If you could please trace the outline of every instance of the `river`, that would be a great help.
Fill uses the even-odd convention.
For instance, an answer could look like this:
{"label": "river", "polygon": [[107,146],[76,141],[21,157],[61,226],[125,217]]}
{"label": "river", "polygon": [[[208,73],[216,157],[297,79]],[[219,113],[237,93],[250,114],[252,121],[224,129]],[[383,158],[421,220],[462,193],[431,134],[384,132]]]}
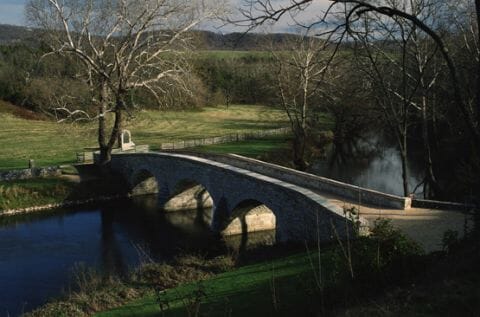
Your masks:
{"label": "river", "polygon": [[164,212],[157,208],[155,196],[146,196],[131,200],[121,200],[91,207],[84,207],[71,210],[57,210],[33,214],[0,218],[0,316],[15,316],[38,307],[49,299],[60,295],[70,288],[72,275],[77,267],[93,267],[103,272],[121,274],[137,266],[144,261],[168,261],[179,254],[192,253],[215,256],[226,251],[225,241],[210,231],[208,225],[197,219],[196,211]]}
{"label": "river", "polygon": [[[395,144],[390,141],[385,137],[370,135],[360,139],[358,138],[349,143],[344,144],[340,147],[333,144],[327,145],[325,158],[314,161],[308,172],[347,183],[395,195],[403,196],[402,168],[399,153]],[[409,158],[408,173],[408,180],[410,192],[422,181],[423,176],[421,159],[411,153]],[[423,188],[420,186],[414,193],[421,198]]]}

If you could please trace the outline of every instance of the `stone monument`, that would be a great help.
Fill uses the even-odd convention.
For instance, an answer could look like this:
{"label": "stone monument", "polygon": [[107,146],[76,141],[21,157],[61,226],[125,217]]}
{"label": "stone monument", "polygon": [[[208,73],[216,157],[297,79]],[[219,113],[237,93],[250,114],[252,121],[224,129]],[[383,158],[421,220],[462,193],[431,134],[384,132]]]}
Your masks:
{"label": "stone monument", "polygon": [[120,138],[121,142],[121,150],[123,151],[134,150],[135,148],[135,144],[132,142],[131,133],[129,130],[122,130]]}

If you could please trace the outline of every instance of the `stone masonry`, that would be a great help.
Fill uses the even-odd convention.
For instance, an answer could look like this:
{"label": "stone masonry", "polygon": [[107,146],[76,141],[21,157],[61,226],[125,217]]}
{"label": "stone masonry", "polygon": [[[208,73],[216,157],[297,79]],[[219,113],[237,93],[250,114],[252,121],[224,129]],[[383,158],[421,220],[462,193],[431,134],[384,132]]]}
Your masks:
{"label": "stone masonry", "polygon": [[319,195],[305,188],[270,177],[229,165],[193,156],[165,153],[127,153],[113,155],[111,164],[112,170],[125,178],[134,194],[145,194],[158,191],[160,205],[167,203],[174,194],[174,190],[179,183],[186,180],[201,184],[210,195],[213,207],[213,213],[210,225],[214,231],[221,232],[229,227],[233,220],[243,215],[233,215],[233,211],[245,201],[256,201],[264,205],[274,213],[275,217],[276,241],[294,240],[298,241],[313,240],[331,240],[337,235],[341,238],[346,236],[347,229],[352,230],[352,224],[351,220],[345,221],[343,210]]}

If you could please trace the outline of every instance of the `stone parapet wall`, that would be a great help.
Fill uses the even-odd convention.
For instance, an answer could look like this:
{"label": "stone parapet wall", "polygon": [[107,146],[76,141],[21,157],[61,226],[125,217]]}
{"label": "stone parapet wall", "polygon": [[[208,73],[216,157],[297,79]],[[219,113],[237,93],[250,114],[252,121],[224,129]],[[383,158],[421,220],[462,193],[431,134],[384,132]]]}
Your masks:
{"label": "stone parapet wall", "polygon": [[[214,209],[212,215],[212,220],[209,224],[213,231],[220,233],[233,220],[240,215],[233,214],[237,207],[249,202],[257,202],[268,207],[275,216],[275,241],[330,241],[334,235],[333,230],[342,239],[347,237],[353,230],[354,223],[345,217],[343,210],[320,195],[300,186],[234,166],[198,157],[171,153],[126,153],[112,155],[111,167],[113,172],[124,178],[132,191],[144,182],[154,178],[158,185],[158,200],[161,204],[167,202],[175,193],[174,189],[185,181],[192,181],[203,186],[212,198]],[[254,227],[242,224],[248,231],[266,230],[272,226],[271,219],[264,219],[264,215],[256,214],[253,221],[259,221],[259,227]],[[367,223],[364,219],[360,218],[361,225]],[[232,230],[228,233],[233,234],[236,230]]]}
{"label": "stone parapet wall", "polygon": [[53,177],[60,176],[62,173],[60,167],[45,167],[43,168],[35,168],[15,170],[0,171],[0,181],[7,181],[20,180],[36,178],[43,177]]}
{"label": "stone parapet wall", "polygon": [[300,186],[314,190],[319,190],[353,200],[358,201],[362,204],[369,204],[398,209],[407,209],[411,208],[411,198],[392,195],[333,180],[323,177],[303,172],[273,164],[233,154],[227,155],[211,155],[207,154],[208,158],[220,162],[255,172]]}
{"label": "stone parapet wall", "polygon": [[442,210],[452,210],[465,212],[472,211],[478,207],[474,205],[470,204],[466,204],[451,202],[438,201],[430,200],[418,199],[414,198],[413,200],[412,198],[412,207],[417,208],[439,209]]}

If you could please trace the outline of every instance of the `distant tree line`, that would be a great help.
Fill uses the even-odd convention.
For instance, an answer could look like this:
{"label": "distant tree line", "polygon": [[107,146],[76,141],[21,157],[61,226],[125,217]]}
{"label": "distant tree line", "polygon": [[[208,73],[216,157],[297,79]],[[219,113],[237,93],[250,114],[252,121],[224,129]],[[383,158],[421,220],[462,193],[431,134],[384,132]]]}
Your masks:
{"label": "distant tree line", "polygon": [[[206,105],[263,104],[284,109],[289,117],[295,138],[293,144],[293,160],[297,168],[304,169],[308,164],[304,148],[318,144],[318,130],[324,129],[319,120],[319,114],[327,113],[334,118],[333,142],[339,149],[369,131],[386,133],[397,145],[402,163],[405,196],[412,193],[418,185],[423,187],[426,197],[463,200],[470,195],[476,196],[480,187],[480,153],[476,131],[480,129],[478,122],[479,78],[477,70],[479,64],[478,31],[475,7],[470,1],[461,1],[454,6],[447,1],[425,0],[385,1],[383,6],[374,6],[362,1],[333,1],[347,5],[335,17],[338,28],[332,37],[312,40],[316,34],[309,29],[301,36],[283,37],[271,36],[260,44],[249,42],[248,46],[257,49],[250,51],[206,50],[189,51],[181,57],[186,61],[180,85],[165,80],[157,84],[159,94],[155,96],[142,89],[130,89],[124,99],[131,109],[144,108],[202,107]],[[94,116],[97,110],[92,102],[92,92],[86,81],[78,80],[81,63],[67,55],[56,54],[44,56],[51,49],[40,41],[33,43],[16,43],[0,46],[0,98],[60,120],[67,114],[57,110],[73,104]],[[424,164],[424,178],[421,184],[408,184],[408,168],[413,150]],[[207,33],[207,40],[217,44],[203,44],[205,34],[197,33],[193,41],[200,48],[222,47],[214,35]],[[427,33],[422,25],[426,25],[440,37],[443,48]],[[297,7],[301,10],[312,1],[305,1]],[[452,81],[451,62],[456,72]],[[444,58],[446,49],[451,60]],[[265,12],[264,18],[269,19],[270,12]],[[408,16],[396,15],[400,11]],[[259,21],[250,17],[254,24]]]}

